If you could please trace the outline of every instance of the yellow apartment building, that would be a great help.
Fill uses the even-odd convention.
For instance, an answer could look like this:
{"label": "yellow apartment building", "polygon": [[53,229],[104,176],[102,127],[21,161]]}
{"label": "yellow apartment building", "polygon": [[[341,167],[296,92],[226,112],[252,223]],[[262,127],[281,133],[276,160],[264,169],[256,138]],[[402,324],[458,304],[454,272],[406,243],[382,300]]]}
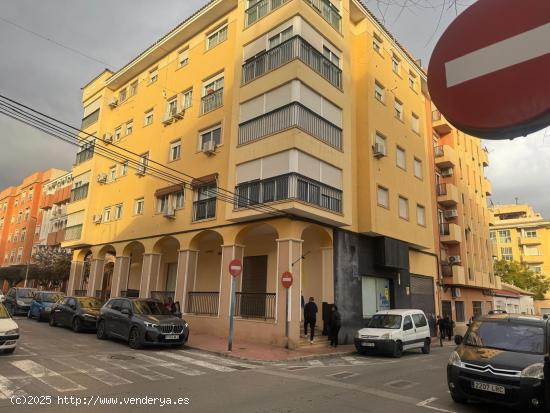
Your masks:
{"label": "yellow apartment building", "polygon": [[[542,217],[540,213],[536,213],[532,207],[526,204],[509,204],[507,205],[496,205],[492,207],[494,219],[491,229],[491,239],[496,247],[496,258],[525,263],[533,272],[550,276],[550,221]],[[546,295],[546,300],[536,300],[535,304],[538,314],[550,313],[550,294]]]}
{"label": "yellow apartment building", "polygon": [[[228,265],[233,258],[242,259],[244,270],[236,285],[235,334],[238,338],[294,347],[300,344],[301,300],[314,297],[322,313],[322,303],[338,305],[343,317],[342,339],[349,342],[367,318],[380,309],[418,307],[433,315],[439,311],[435,297],[438,265],[434,242],[432,170],[429,166],[432,133],[425,120],[431,113],[427,105],[425,72],[360,2],[355,0],[212,0],[117,72],[104,71],[83,88],[82,146],[72,171],[73,185],[63,246],[74,249],[69,293],[104,296],[174,297],[193,331],[227,336],[231,289]],[[290,270],[294,275],[287,315],[280,274]],[[285,319],[289,319],[289,335],[285,338]]]}
{"label": "yellow apartment building", "polygon": [[481,145],[479,139],[465,134],[455,128],[434,108],[432,115],[433,144],[435,171],[435,192],[437,200],[436,219],[439,229],[438,233],[442,280],[441,291],[441,314],[451,316],[461,330],[471,317],[487,313],[493,309],[493,289],[501,289],[500,277],[493,275],[493,250],[489,235],[489,226],[492,219],[492,214],[488,207],[488,200],[492,192],[491,184],[485,175],[484,168],[489,165],[488,153]]}

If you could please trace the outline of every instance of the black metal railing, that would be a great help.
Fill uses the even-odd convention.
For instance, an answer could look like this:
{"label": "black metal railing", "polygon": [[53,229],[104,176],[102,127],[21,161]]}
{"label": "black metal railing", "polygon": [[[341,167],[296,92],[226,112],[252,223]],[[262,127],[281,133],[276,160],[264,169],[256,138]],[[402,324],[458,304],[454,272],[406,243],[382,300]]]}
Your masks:
{"label": "black metal railing", "polygon": [[83,225],[81,224],[79,225],[71,226],[65,228],[65,234],[64,241],[69,241],[78,240],[81,238],[82,230]]}
{"label": "black metal railing", "polygon": [[250,293],[236,292],[235,312],[234,315],[238,317],[270,320],[275,319],[276,309],[276,293]]}
{"label": "black metal railing", "polygon": [[270,71],[282,66],[295,59],[300,60],[324,78],[330,83],[338,88],[342,88],[342,70],[305,40],[299,36],[294,36],[277,46],[258,55],[246,62],[243,66],[243,83],[246,84]]}
{"label": "black metal railing", "polygon": [[89,182],[71,190],[70,198],[70,202],[75,202],[86,198],[88,194],[89,184]]}
{"label": "black metal railing", "polygon": [[211,92],[202,97],[201,101],[201,115],[212,111],[222,106],[223,104],[223,96],[224,88],[219,89]]}
{"label": "black metal railing", "polygon": [[164,303],[166,303],[170,297],[174,302],[175,295],[175,291],[152,291],[151,294],[151,298],[156,299]]}
{"label": "black metal railing", "polygon": [[448,223],[440,223],[439,225],[440,235],[443,236],[449,236],[450,234],[450,224]]}
{"label": "black metal railing", "polygon": [[95,298],[99,299],[103,301],[106,301],[110,299],[111,292],[110,291],[102,290],[96,290],[95,293]]}
{"label": "black metal railing", "polygon": [[211,218],[215,218],[216,214],[216,202],[217,198],[212,198],[206,199],[193,202],[193,221],[197,221]]}
{"label": "black metal railing", "polygon": [[134,298],[138,298],[139,296],[139,290],[133,289],[129,289],[127,290],[121,291],[120,294],[121,297]]}
{"label": "black metal railing", "polygon": [[86,290],[80,289],[82,290],[74,290],[74,296],[79,297],[83,297],[87,295],[87,290]]}
{"label": "black metal railing", "polygon": [[330,25],[340,32],[341,32],[341,24],[342,18],[337,8],[328,0],[304,0],[311,5],[313,9],[317,11]]}
{"label": "black metal railing", "polygon": [[299,174],[295,173],[291,173],[263,180],[251,181],[239,184],[236,188],[236,196],[234,208],[237,209],[260,203],[266,203],[284,200],[299,200],[331,211],[340,213],[342,210],[342,191]]}
{"label": "black metal railing", "polygon": [[244,122],[239,125],[239,129],[238,144],[241,145],[250,143],[276,133],[295,127],[300,129],[315,138],[326,144],[339,150],[342,150],[342,129],[314,112],[298,102],[293,102],[265,114]]}
{"label": "black metal railing", "polygon": [[442,196],[447,195],[447,185],[444,183],[440,184],[437,184],[436,186],[436,190],[437,196]]}
{"label": "black metal railing", "polygon": [[76,156],[75,164],[77,165],[82,163],[92,158],[94,154],[94,145],[92,144],[87,146],[77,153]]}
{"label": "black metal railing", "polygon": [[289,0],[259,0],[254,4],[249,7],[245,12],[245,23],[246,27],[251,25],[263,17]]}
{"label": "black metal railing", "polygon": [[186,309],[186,313],[189,314],[205,315],[218,316],[219,298],[219,292],[189,292],[187,296]]}

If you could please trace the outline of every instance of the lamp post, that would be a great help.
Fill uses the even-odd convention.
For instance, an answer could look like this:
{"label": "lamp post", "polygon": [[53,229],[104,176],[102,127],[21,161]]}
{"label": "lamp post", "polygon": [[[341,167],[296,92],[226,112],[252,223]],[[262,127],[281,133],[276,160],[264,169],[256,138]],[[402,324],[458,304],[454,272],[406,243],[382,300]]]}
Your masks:
{"label": "lamp post", "polygon": [[[25,276],[24,285],[25,289],[27,286],[30,263],[32,256],[32,247],[31,249],[31,256],[29,256],[29,258],[27,262]],[[34,233],[36,230],[37,217],[30,216],[29,219],[29,221],[33,219],[35,220],[35,226],[33,229],[32,238],[34,244],[34,238],[35,234]],[[30,230],[30,225],[26,228],[29,228]]]}

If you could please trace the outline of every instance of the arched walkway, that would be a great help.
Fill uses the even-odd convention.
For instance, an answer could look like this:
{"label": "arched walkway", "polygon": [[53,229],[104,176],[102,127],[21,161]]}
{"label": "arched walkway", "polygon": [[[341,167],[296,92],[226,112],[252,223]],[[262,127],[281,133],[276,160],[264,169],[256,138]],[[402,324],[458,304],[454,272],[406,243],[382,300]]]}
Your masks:
{"label": "arched walkway", "polygon": [[164,302],[168,300],[169,297],[174,300],[178,270],[178,252],[180,248],[180,243],[176,238],[169,236],[160,239],[153,247],[153,253],[160,255],[160,261],[156,278],[156,282],[154,286],[152,286],[151,297],[158,299]]}
{"label": "arched walkway", "polygon": [[122,296],[136,297],[139,296],[142,278],[143,266],[143,258],[145,251],[145,249],[142,243],[135,241],[126,246],[123,250],[122,256],[129,258],[128,275],[127,277],[121,277],[120,294]]}

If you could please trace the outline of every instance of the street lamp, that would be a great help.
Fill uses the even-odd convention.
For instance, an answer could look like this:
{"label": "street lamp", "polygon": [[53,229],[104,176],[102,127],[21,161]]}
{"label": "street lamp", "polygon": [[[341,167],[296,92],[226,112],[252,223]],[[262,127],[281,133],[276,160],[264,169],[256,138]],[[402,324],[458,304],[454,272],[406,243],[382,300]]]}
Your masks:
{"label": "street lamp", "polygon": [[[29,258],[27,262],[26,269],[24,284],[25,289],[27,286],[30,263],[32,256],[32,247],[31,249],[31,256],[29,256]],[[36,224],[35,227],[32,232],[32,238],[34,244],[34,239],[36,228]],[[37,217],[30,216],[29,219],[29,221],[33,219],[37,222]],[[28,227],[30,230],[30,225]]]}

